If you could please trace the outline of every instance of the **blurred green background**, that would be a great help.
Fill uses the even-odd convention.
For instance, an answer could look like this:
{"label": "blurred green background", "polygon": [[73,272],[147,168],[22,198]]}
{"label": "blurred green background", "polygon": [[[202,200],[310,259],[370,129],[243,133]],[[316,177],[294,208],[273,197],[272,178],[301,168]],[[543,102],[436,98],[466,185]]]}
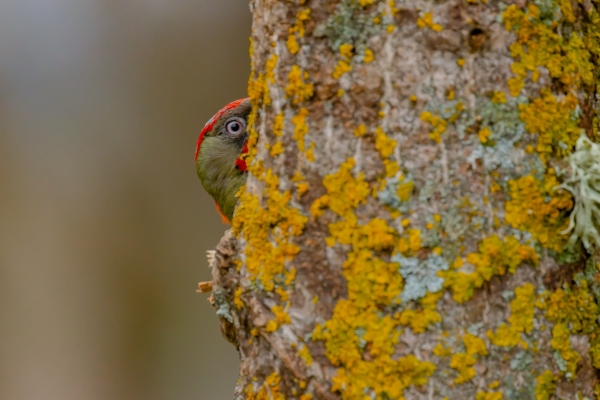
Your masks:
{"label": "blurred green background", "polygon": [[219,333],[217,319],[204,294],[195,293],[197,282],[211,279],[204,252],[214,247],[226,229],[196,176],[193,157],[198,133],[213,113],[230,101],[245,96],[249,69],[248,50],[251,18],[246,0],[0,0],[0,400],[191,399],[214,400],[231,399],[239,370],[236,351]]}

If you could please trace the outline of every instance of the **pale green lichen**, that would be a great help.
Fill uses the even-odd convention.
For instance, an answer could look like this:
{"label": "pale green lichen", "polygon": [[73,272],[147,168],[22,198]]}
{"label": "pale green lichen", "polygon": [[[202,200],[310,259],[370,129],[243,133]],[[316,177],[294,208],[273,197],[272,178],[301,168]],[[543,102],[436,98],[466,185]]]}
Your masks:
{"label": "pale green lichen", "polygon": [[414,183],[409,174],[407,177],[403,176],[393,177],[386,179],[385,184],[381,190],[379,191],[377,196],[381,203],[390,207],[395,210],[405,213],[409,211],[410,207],[410,198],[414,188]]}
{"label": "pale green lichen", "polygon": [[233,323],[233,318],[231,312],[231,305],[227,301],[225,294],[220,290],[218,289],[213,292],[213,296],[215,304],[216,304],[217,308],[216,314],[220,317],[226,319],[228,322]]}
{"label": "pale green lichen", "polygon": [[317,26],[314,34],[318,37],[327,37],[329,46],[334,53],[338,52],[341,45],[346,44],[352,44],[357,53],[364,59],[367,48],[366,41],[371,37],[382,31],[385,24],[377,23],[377,10],[366,14],[362,10],[362,5],[355,0],[343,0],[337,5],[335,13],[329,17],[325,24]]}
{"label": "pale green lichen", "polygon": [[480,138],[473,138],[474,147],[472,153],[467,157],[467,161],[473,165],[480,159],[487,171],[492,171],[500,167],[506,169],[512,168],[514,164],[511,155],[514,150],[515,144],[521,140],[526,132],[524,124],[519,119],[518,105],[526,102],[526,98],[520,97],[516,99],[511,98],[505,102],[497,102],[487,99],[482,99],[474,110],[466,110],[464,120],[456,124],[458,133],[464,137],[468,134],[467,130],[472,130],[472,127],[478,125],[480,132],[487,129],[489,133],[484,143]]}
{"label": "pale green lichen", "polygon": [[573,232],[570,238],[571,244],[580,238],[587,250],[591,250],[592,244],[600,246],[600,145],[589,140],[586,135],[582,135],[577,142],[576,151],[571,154],[569,158],[571,170],[571,176],[558,186],[571,192],[575,201],[575,205],[571,213],[569,226],[563,233]]}
{"label": "pale green lichen", "polygon": [[420,299],[425,296],[428,292],[434,293],[440,291],[443,287],[444,279],[438,276],[438,271],[445,271],[449,268],[448,263],[443,257],[433,254],[423,261],[418,258],[412,257],[404,257],[400,254],[396,254],[391,259],[391,261],[399,263],[400,267],[399,271],[403,278],[405,283],[401,296],[402,302],[407,302]]}

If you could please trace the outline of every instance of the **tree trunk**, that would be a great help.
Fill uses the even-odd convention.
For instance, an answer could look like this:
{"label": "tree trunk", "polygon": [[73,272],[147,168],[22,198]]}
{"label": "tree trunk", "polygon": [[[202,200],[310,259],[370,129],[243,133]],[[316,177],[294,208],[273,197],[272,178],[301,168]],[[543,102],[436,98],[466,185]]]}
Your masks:
{"label": "tree trunk", "polygon": [[250,119],[249,179],[241,193],[232,228],[209,258],[214,277],[212,298],[225,336],[237,347],[242,361],[235,399],[594,399],[600,392],[596,370],[600,367],[600,276],[597,256],[600,194],[600,148],[598,144],[598,58],[600,54],[600,0],[520,0],[512,4],[494,0],[390,1],[364,0],[254,0],[249,93],[254,107]]}

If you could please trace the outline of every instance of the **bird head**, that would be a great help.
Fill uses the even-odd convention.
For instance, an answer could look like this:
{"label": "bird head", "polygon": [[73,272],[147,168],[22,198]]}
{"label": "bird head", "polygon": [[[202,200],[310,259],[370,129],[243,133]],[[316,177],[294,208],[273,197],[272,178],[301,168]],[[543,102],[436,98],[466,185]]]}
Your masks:
{"label": "bird head", "polygon": [[247,165],[242,156],[247,152],[247,120],[251,110],[250,100],[246,98],[231,102],[214,115],[205,125],[199,136],[196,148],[196,167],[197,173],[205,190],[214,198],[218,211],[226,222],[231,221],[237,203],[236,194],[239,188],[245,183],[247,175]]}

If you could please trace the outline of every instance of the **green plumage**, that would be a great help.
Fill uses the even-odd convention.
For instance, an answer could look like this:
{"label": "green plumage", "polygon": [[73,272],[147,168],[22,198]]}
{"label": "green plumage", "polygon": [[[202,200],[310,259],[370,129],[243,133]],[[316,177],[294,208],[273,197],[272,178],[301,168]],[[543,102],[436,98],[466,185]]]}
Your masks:
{"label": "green plumage", "polygon": [[197,165],[197,172],[204,188],[215,200],[224,215],[231,221],[233,216],[237,201],[236,194],[238,190],[246,181],[246,173],[241,171],[236,167],[235,162],[240,155],[241,149],[229,142],[217,137],[208,137],[203,141],[202,148],[199,155]]}
{"label": "green plumage", "polygon": [[225,129],[229,121],[236,120],[245,124],[251,109],[250,101],[246,100],[237,107],[226,112],[217,120],[211,130],[207,132],[201,143],[196,163],[197,173],[205,190],[212,196],[219,207],[222,214],[231,221],[234,213],[237,202],[236,194],[241,186],[245,184],[247,176],[244,162],[242,168],[235,163],[241,156],[243,147],[247,140],[246,124],[240,134],[232,134]]}

